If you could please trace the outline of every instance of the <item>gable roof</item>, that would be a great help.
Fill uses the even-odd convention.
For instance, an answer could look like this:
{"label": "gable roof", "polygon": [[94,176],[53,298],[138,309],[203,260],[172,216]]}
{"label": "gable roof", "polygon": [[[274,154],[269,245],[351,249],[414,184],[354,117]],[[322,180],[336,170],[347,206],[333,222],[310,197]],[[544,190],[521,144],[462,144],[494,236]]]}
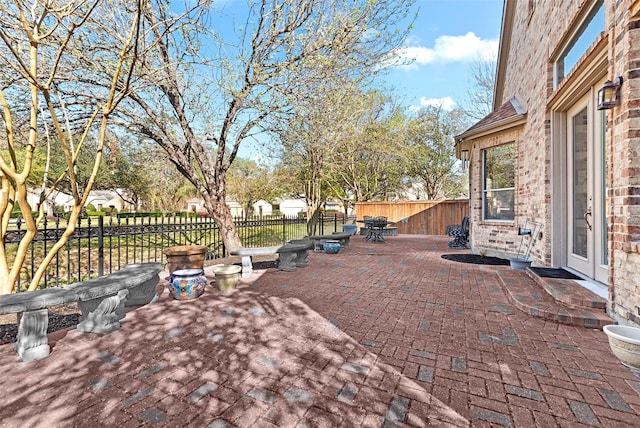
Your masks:
{"label": "gable roof", "polygon": [[514,96],[511,99],[486,116],[461,134],[455,137],[456,141],[463,140],[472,137],[477,137],[491,133],[520,124],[526,119],[527,112],[520,104]]}

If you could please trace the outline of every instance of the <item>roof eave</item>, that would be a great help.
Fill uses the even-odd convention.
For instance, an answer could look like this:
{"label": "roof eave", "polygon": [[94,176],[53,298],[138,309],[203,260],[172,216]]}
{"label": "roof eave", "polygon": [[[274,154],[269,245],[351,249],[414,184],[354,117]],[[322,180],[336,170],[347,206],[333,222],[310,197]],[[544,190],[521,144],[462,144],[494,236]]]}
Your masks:
{"label": "roof eave", "polygon": [[455,137],[457,143],[471,138],[475,139],[498,132],[524,124],[526,121],[527,114],[525,113],[509,117],[486,125],[482,127],[467,131]]}

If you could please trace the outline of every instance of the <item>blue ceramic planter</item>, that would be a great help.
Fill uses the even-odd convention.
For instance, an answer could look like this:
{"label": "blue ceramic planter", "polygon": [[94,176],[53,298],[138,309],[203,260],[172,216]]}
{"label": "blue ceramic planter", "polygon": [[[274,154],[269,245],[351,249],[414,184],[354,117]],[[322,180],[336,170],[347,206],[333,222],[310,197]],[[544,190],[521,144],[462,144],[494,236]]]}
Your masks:
{"label": "blue ceramic planter", "polygon": [[341,248],[340,243],[338,240],[328,240],[323,244],[325,252],[326,253],[331,254],[335,254],[339,252],[340,248]]}
{"label": "blue ceramic planter", "polygon": [[188,300],[197,298],[204,293],[206,283],[206,279],[203,269],[184,269],[182,270],[176,270],[171,274],[168,287],[170,293],[173,298],[179,300]]}

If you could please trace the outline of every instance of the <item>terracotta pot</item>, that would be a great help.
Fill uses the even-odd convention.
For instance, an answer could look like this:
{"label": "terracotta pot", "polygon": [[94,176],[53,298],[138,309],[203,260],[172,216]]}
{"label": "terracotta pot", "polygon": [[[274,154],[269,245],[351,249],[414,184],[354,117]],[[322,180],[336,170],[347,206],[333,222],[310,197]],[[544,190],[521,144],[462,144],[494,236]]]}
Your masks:
{"label": "terracotta pot", "polygon": [[208,248],[202,245],[188,245],[184,246],[177,246],[168,248],[163,251],[167,259],[169,273],[172,273],[177,270],[190,269],[204,269],[204,264],[205,256],[207,252]]}

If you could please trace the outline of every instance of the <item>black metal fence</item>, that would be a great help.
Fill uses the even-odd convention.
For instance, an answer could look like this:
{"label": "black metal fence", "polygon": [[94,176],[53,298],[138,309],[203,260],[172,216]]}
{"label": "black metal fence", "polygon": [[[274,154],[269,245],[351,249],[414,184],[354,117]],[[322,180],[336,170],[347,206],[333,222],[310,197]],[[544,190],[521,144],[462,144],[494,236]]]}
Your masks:
{"label": "black metal fence", "polygon": [[[226,257],[227,253],[218,228],[210,217],[186,217],[182,215],[167,215],[158,217],[91,217],[80,220],[68,242],[55,255],[40,283],[40,287],[57,286],[84,280],[116,271],[131,263],[166,262],[163,250],[169,247],[183,245],[204,245],[208,247],[207,260]],[[280,245],[292,239],[298,239],[306,236],[306,219],[302,217],[286,217],[261,216],[234,219],[243,247],[256,247]],[[28,285],[47,253],[65,231],[65,225],[58,220],[53,223],[45,220],[33,239],[21,272],[18,289],[23,289]],[[339,214],[322,214],[318,226],[320,234],[342,231],[342,224],[354,221]],[[5,244],[9,254],[15,254],[19,243],[26,233],[19,218],[14,229],[6,233]]]}

